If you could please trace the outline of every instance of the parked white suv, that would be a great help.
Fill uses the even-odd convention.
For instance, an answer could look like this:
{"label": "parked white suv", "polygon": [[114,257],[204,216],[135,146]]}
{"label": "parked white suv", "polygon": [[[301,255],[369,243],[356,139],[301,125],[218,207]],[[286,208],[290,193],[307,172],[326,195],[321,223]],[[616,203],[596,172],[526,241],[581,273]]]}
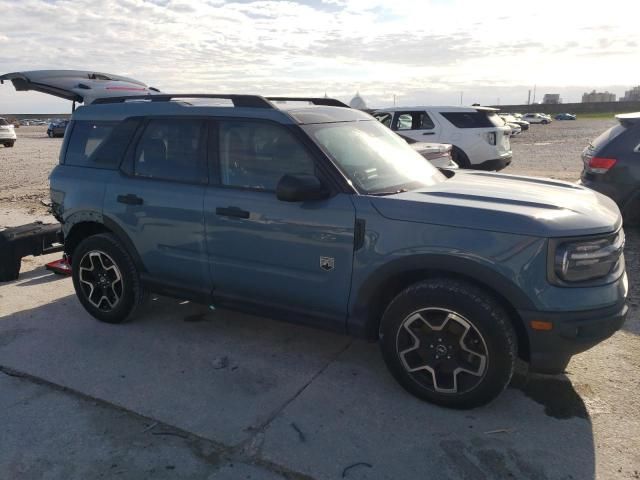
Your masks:
{"label": "parked white suv", "polygon": [[8,122],[4,118],[0,118],[0,144],[2,144],[6,147],[13,147],[14,144],[17,138],[15,133],[14,126]]}
{"label": "parked white suv", "polygon": [[496,113],[497,109],[486,107],[419,106],[376,110],[372,115],[401,136],[424,142],[447,143],[453,145],[452,158],[462,168],[468,168],[490,170],[501,170],[511,163],[512,155],[509,138],[511,130]]}

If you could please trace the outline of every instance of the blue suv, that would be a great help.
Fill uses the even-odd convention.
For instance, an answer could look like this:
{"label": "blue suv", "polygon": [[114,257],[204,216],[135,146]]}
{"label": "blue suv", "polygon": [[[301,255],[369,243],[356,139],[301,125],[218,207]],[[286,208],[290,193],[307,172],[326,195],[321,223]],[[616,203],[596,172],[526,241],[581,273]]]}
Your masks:
{"label": "blue suv", "polygon": [[[430,402],[454,408],[471,408],[491,401],[509,384],[517,358],[528,361],[533,372],[561,373],[572,356],[611,336],[623,324],[626,313],[627,279],[624,268],[622,219],[614,201],[591,190],[565,182],[474,171],[438,171],[400,138],[369,115],[330,99],[305,99],[297,104],[290,99],[240,95],[154,95],[100,98],[74,112],[63,144],[59,163],[50,176],[53,211],[62,224],[77,297],[89,313],[101,321],[119,323],[133,318],[147,291],[317,326],[377,341],[391,373],[407,391]],[[224,105],[202,105],[202,101],[228,103]]]}

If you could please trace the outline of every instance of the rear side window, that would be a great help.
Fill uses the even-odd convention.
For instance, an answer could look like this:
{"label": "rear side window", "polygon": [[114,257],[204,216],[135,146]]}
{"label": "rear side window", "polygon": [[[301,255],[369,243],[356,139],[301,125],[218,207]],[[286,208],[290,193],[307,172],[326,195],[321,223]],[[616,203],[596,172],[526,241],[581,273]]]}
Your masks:
{"label": "rear side window", "polygon": [[380,122],[384,125],[389,128],[391,128],[391,126],[392,114],[384,112],[380,112],[382,113],[374,113],[374,117]]}
{"label": "rear side window", "polygon": [[112,163],[107,162],[97,163],[95,153],[100,145],[109,137],[118,122],[74,121],[73,128],[68,142],[64,164],[73,166],[77,166],[97,168],[117,168],[118,159],[112,159]]}
{"label": "rear side window", "polygon": [[440,112],[441,115],[458,128],[487,128],[501,126],[505,123],[493,112],[479,111],[473,112]]}
{"label": "rear side window", "polygon": [[140,138],[135,153],[134,172],[136,176],[193,183],[206,183],[207,179],[206,152],[206,124],[203,120],[189,119],[155,119],[148,122]]}
{"label": "rear side window", "polygon": [[626,128],[621,123],[610,128],[604,132],[591,142],[591,145],[594,150],[599,150],[612,141],[626,130]]}

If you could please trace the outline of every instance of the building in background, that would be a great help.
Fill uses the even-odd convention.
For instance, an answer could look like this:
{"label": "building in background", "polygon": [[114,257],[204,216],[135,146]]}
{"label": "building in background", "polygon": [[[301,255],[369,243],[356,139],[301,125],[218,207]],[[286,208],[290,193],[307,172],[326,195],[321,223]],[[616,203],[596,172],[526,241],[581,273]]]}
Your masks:
{"label": "building in background", "polygon": [[616,95],[607,91],[603,92],[597,92],[593,90],[589,93],[584,93],[582,97],[582,103],[588,103],[609,102],[616,102]]}
{"label": "building in background", "polygon": [[625,92],[625,93],[624,97],[620,98],[620,101],[640,101],[640,86],[635,86],[637,87],[634,87],[630,90]]}
{"label": "building in background", "polygon": [[545,104],[558,104],[562,103],[561,101],[560,94],[545,94],[542,103]]}
{"label": "building in background", "polygon": [[358,91],[349,103],[350,107],[353,108],[361,110],[366,110],[367,108],[366,104],[364,100],[360,95]]}

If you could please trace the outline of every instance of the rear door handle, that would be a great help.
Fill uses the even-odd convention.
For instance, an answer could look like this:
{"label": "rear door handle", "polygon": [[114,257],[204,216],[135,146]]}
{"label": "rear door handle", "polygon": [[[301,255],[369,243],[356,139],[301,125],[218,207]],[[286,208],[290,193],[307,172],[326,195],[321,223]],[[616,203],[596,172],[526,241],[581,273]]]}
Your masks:
{"label": "rear door handle", "polygon": [[436,133],[432,132],[424,132],[423,135],[433,135]]}
{"label": "rear door handle", "polygon": [[128,194],[124,195],[118,195],[116,200],[120,203],[131,205],[142,205],[143,203],[143,199],[134,194]]}
{"label": "rear door handle", "polygon": [[225,208],[223,207],[216,207],[216,214],[221,216],[232,217],[247,219],[250,217],[250,212],[241,209],[237,207],[230,206]]}

